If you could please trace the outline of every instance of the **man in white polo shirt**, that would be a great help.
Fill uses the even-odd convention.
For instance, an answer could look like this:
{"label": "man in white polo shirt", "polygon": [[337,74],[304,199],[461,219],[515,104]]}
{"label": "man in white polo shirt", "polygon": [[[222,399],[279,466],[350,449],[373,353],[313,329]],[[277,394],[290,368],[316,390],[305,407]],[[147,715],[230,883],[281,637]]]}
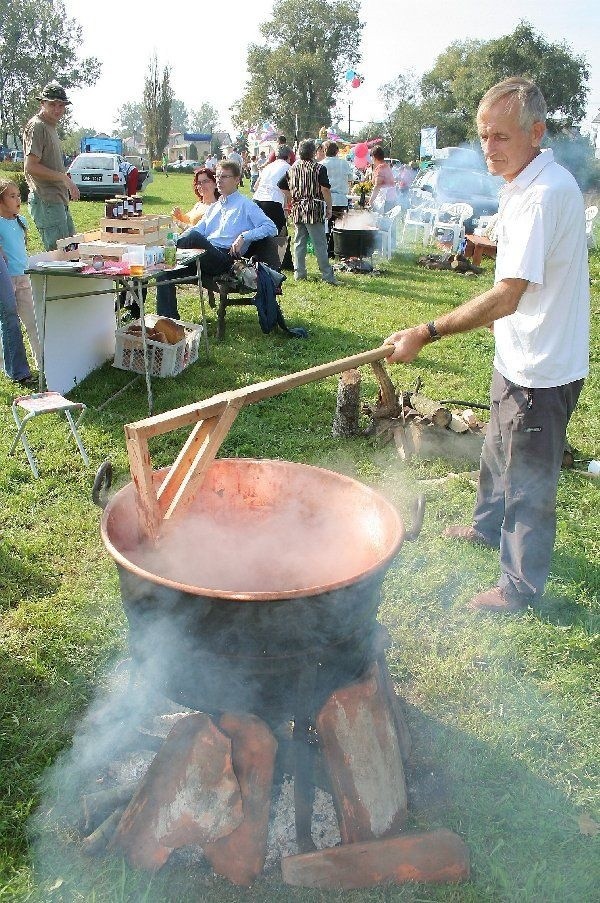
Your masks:
{"label": "man in white polo shirt", "polygon": [[478,494],[472,525],[447,527],[443,535],[500,549],[500,578],[497,586],[475,596],[469,604],[472,609],[494,612],[518,612],[541,597],[549,571],[556,529],[556,495],[567,426],[588,371],[589,341],[589,281],[583,196],[570,173],[554,161],[552,150],[540,150],[548,110],[538,86],[524,78],[509,78],[491,88],[481,100],[477,115],[477,126],[488,169],[507,180],[500,197],[496,270],[493,288],[432,322],[394,333],[386,340],[395,346],[389,361],[412,361],[425,345],[442,337],[488,325],[493,327],[495,340],[490,419],[481,459]]}

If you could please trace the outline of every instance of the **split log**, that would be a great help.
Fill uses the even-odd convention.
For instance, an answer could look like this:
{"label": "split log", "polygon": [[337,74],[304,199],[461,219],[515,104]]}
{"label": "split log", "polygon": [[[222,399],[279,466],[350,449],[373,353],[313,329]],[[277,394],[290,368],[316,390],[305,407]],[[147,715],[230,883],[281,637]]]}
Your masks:
{"label": "split log", "polygon": [[316,725],[327,768],[329,773],[342,842],[347,844],[396,834],[407,818],[407,795],[401,748],[396,726],[396,721],[384,676],[380,672],[380,663],[374,663],[361,680],[335,691],[329,698],[317,716]]}
{"label": "split log", "polygon": [[398,417],[401,411],[398,395],[394,385],[383,362],[379,361],[373,361],[371,365],[380,387],[379,401],[376,408],[373,412],[373,416],[381,417],[385,416],[390,417]]}
{"label": "split log", "polygon": [[449,830],[441,829],[436,831],[410,834],[384,840],[350,844],[305,854],[282,858],[282,877],[288,885],[314,888],[346,890],[373,886],[391,882],[397,884],[408,882],[457,882],[469,879],[469,856],[468,849],[460,837]]}
{"label": "split log", "polygon": [[448,426],[450,430],[454,432],[459,434],[467,432],[469,429],[469,425],[462,417],[452,413],[451,416],[451,420]]}
{"label": "split log", "polygon": [[126,805],[132,798],[139,782],[136,781],[129,783],[83,795],[82,802],[84,821],[84,831],[89,832],[94,831],[117,807]]}
{"label": "split log", "polygon": [[115,832],[125,810],[126,806],[121,806],[116,809],[87,837],[82,842],[82,849],[87,855],[94,856],[99,855],[105,851]]}
{"label": "split log", "polygon": [[359,420],[361,375],[359,369],[351,369],[340,374],[338,385],[336,410],[332,426],[332,435],[337,438],[347,438],[356,436],[359,432]]}
{"label": "split log", "polygon": [[411,394],[411,406],[418,412],[426,417],[437,426],[444,428],[448,427],[452,418],[452,413],[438,402],[418,393]]}
{"label": "split log", "polygon": [[406,424],[405,433],[405,445],[410,442],[415,456],[423,458],[441,458],[471,462],[475,465],[479,464],[484,438],[484,431],[474,432],[468,431],[459,435],[447,429],[441,429],[425,422],[417,423],[413,421]]}
{"label": "split log", "polygon": [[472,409],[466,409],[460,415],[470,429],[480,429],[482,425],[475,415]]}
{"label": "split log", "polygon": [[275,758],[278,744],[271,730],[261,719],[254,715],[226,713],[219,720],[219,728],[231,738],[233,765],[240,786],[243,808],[243,822],[229,834],[211,843],[205,843],[203,850],[214,871],[237,885],[250,886],[263,870],[266,854],[268,829]]}
{"label": "split log", "polygon": [[204,845],[230,833],[241,824],[243,813],[240,787],[232,766],[231,740],[217,728],[208,715],[199,713],[186,716],[176,723],[149,768],[130,804],[125,811],[110,846],[121,850],[133,868],[156,870],[164,865],[173,849],[192,844]]}

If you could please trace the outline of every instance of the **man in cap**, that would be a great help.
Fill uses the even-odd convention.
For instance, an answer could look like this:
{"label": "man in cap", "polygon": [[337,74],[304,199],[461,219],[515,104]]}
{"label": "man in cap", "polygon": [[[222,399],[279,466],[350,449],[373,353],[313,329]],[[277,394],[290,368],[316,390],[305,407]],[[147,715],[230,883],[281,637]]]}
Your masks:
{"label": "man in cap", "polygon": [[40,96],[41,108],[26,124],[23,135],[24,168],[26,180],[30,189],[29,208],[46,250],[56,250],[56,240],[74,235],[75,229],[69,209],[69,200],[79,200],[79,191],[65,170],[62,150],[56,128],[70,103],[63,87],[55,81],[45,86]]}

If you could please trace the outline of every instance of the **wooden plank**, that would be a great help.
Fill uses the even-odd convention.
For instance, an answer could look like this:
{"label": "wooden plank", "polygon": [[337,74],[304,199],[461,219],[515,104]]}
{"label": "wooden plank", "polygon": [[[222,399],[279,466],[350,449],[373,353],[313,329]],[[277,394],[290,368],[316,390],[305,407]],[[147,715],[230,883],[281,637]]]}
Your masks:
{"label": "wooden plank", "polygon": [[166,478],[161,485],[157,494],[161,516],[165,514],[182,484],[185,477],[199,452],[204,445],[205,441],[214,428],[218,421],[218,417],[212,417],[199,422],[193,429],[189,437],[172,466]]}
{"label": "wooden plank", "polygon": [[132,479],[136,490],[135,500],[138,516],[138,523],[141,535],[155,542],[158,538],[161,519],[156,493],[154,488],[152,467],[147,438],[139,433],[133,425],[126,425],[125,430],[127,449]]}
{"label": "wooden plank", "polygon": [[280,394],[289,389],[315,381],[376,360],[380,360],[390,354],[392,349],[388,344],[378,348],[349,357],[313,367],[309,369],[213,396],[207,400],[178,408],[136,422],[132,425],[140,434],[149,437],[162,434],[182,427],[191,425],[203,419],[218,414],[231,399],[242,398],[244,405]]}
{"label": "wooden plank", "polygon": [[218,451],[239,411],[243,406],[243,399],[236,398],[231,400],[217,422],[213,429],[209,431],[202,446],[200,447],[170,505],[165,514],[164,520],[169,520],[176,514],[181,514],[191,503]]}
{"label": "wooden plank", "polygon": [[103,230],[101,234],[101,239],[108,242],[113,241],[118,243],[133,244],[155,245],[163,243],[166,239],[167,233],[164,231],[154,231],[145,233],[143,232],[129,233],[121,231],[110,232]]}
{"label": "wooden plank", "polygon": [[[378,348],[271,380],[217,395],[207,400],[144,419],[125,426],[131,473],[137,492],[140,530],[154,542],[158,537],[161,515],[167,520],[172,518],[175,513],[183,511],[191,502],[238,412],[243,406],[282,393],[286,390],[387,357],[392,349],[388,344]],[[160,491],[161,497],[160,505],[152,481],[151,462],[148,449],[149,438],[186,426],[209,420],[215,417],[220,418],[214,427],[204,430],[200,426],[188,440]],[[189,471],[184,475],[185,465],[189,463]]]}

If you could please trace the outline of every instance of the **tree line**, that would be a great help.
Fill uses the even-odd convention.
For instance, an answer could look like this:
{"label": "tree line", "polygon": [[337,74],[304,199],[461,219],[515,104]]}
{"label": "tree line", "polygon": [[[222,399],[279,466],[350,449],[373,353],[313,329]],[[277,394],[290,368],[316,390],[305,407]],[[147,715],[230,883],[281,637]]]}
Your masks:
{"label": "tree line", "polygon": [[[404,160],[418,158],[421,127],[438,126],[438,146],[452,146],[475,140],[475,112],[480,98],[491,85],[509,75],[526,75],[538,83],[546,98],[549,110],[548,129],[557,147],[576,159],[580,170],[590,169],[593,152],[590,142],[575,137],[573,131],[585,114],[590,68],[583,57],[575,55],[564,42],[551,43],[523,20],[510,35],[487,41],[464,40],[451,43],[422,77],[404,71],[380,89],[386,112],[384,120],[366,124],[357,136],[347,135],[336,105],[346,90],[345,71],[360,66],[361,21],[359,0],[278,0],[269,19],[260,25],[261,42],[250,44],[247,53],[248,78],[241,95],[230,107],[234,124],[241,134],[267,121],[291,137],[315,136],[322,126],[334,126],[344,137],[358,139],[383,133],[389,154]],[[43,84],[54,78],[71,88],[94,84],[100,74],[100,62],[92,57],[78,58],[75,48],[82,45],[81,27],[66,15],[62,0],[0,0],[0,131],[4,144],[8,135],[19,137],[25,122],[37,107],[36,95]],[[216,126],[219,114],[209,103],[190,113],[173,95],[168,65],[161,70],[155,53],[149,62],[142,99],[124,104],[118,112],[116,129],[122,136],[143,134],[151,159],[158,158],[166,145],[170,129],[208,131]]]}

